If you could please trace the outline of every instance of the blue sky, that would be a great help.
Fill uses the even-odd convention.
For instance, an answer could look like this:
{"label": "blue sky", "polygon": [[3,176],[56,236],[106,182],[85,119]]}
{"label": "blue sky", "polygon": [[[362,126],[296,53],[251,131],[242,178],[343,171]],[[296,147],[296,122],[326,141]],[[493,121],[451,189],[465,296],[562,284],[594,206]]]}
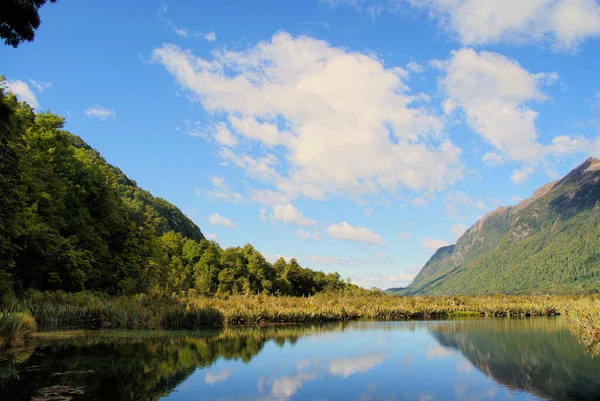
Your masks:
{"label": "blue sky", "polygon": [[514,205],[541,185],[562,176],[589,156],[600,156],[600,3],[595,0],[368,0],[119,2],[115,1],[63,0],[40,8],[42,23],[34,41],[15,48],[0,46],[1,71],[10,90],[37,108],[66,116],[66,129],[80,136],[145,189],[174,203],[224,247],[251,243],[273,261],[278,255],[297,258],[303,266],[337,272],[360,285],[384,288],[407,285],[437,247],[453,242],[480,217],[502,205]]}

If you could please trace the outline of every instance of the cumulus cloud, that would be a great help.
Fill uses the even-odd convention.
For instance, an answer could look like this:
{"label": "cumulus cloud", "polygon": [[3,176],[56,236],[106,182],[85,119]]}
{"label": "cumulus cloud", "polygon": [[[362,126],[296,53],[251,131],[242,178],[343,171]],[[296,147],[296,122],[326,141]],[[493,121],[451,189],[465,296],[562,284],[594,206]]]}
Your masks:
{"label": "cumulus cloud", "polygon": [[451,244],[447,241],[442,239],[434,239],[425,237],[421,239],[422,245],[426,248],[432,251],[436,251],[440,248]]}
{"label": "cumulus cloud", "polygon": [[351,282],[354,284],[364,288],[371,288],[376,287],[384,290],[390,288],[405,287],[415,278],[415,274],[402,272],[404,273],[391,274],[371,273],[363,273],[357,274],[351,277]]}
{"label": "cumulus cloud", "polygon": [[277,396],[290,397],[296,393],[303,385],[305,383],[316,378],[317,377],[316,373],[312,372],[302,372],[295,375],[291,375],[283,376],[274,380],[272,386],[271,391],[272,395]]}
{"label": "cumulus cloud", "polygon": [[19,100],[28,103],[31,107],[35,109],[39,107],[39,104],[36,95],[26,83],[20,80],[8,81],[8,80],[4,82],[5,88],[10,92],[17,96]]}
{"label": "cumulus cloud", "polygon": [[235,223],[230,219],[219,215],[220,214],[213,214],[209,216],[209,224],[212,226],[221,226],[232,229],[237,227]]}
{"label": "cumulus cloud", "polygon": [[477,209],[481,211],[486,211],[488,208],[486,204],[480,199],[476,200],[472,198],[463,192],[457,190],[453,190],[448,192],[446,196],[446,210],[447,214],[451,215],[455,215],[464,210],[470,211],[473,209]]}
{"label": "cumulus cloud", "polygon": [[406,69],[411,72],[418,74],[422,73],[424,70],[424,66],[418,62],[412,61],[407,64]]}
{"label": "cumulus cloud", "polygon": [[308,239],[317,241],[321,238],[320,237],[319,233],[317,232],[312,233],[308,231],[301,228],[298,228],[296,231],[297,236],[300,238],[304,239]]}
{"label": "cumulus cloud", "polygon": [[218,124],[215,131],[214,138],[218,143],[224,146],[231,147],[236,146],[238,142],[236,137],[231,132],[224,124]]}
{"label": "cumulus cloud", "polygon": [[110,118],[116,119],[116,113],[114,110],[108,109],[100,105],[89,106],[84,112],[84,116],[85,115],[89,117],[97,118],[104,121]]}
{"label": "cumulus cloud", "polygon": [[385,354],[377,353],[376,354],[372,354],[355,357],[344,358],[331,360],[328,367],[331,374],[346,378],[355,373],[363,373],[375,367],[383,362],[385,358]]}
{"label": "cumulus cloud", "polygon": [[238,203],[243,201],[243,196],[239,193],[229,188],[229,187],[226,183],[224,178],[220,176],[212,176],[211,181],[213,188],[211,189],[205,189],[203,190],[196,188],[195,193],[196,196],[208,199],[208,200],[215,201]]}
{"label": "cumulus cloud", "polygon": [[330,238],[346,241],[364,243],[369,245],[384,246],[385,244],[379,235],[368,229],[360,226],[353,227],[345,221],[338,224],[332,224],[326,228],[327,233]]}
{"label": "cumulus cloud", "polygon": [[482,162],[487,165],[492,166],[498,166],[503,164],[507,161],[505,156],[495,152],[487,152],[489,153],[484,154],[482,158]]}
{"label": "cumulus cloud", "polygon": [[485,44],[504,42],[514,43],[533,42],[549,42],[558,50],[571,50],[586,39],[600,36],[600,5],[594,0],[465,0],[406,0],[409,4],[427,11],[434,18],[438,20],[443,28],[456,35],[461,42],[468,45]]}
{"label": "cumulus cloud", "polygon": [[400,240],[404,242],[405,241],[412,239],[412,235],[408,233],[400,233],[399,236]]}
{"label": "cumulus cloud", "polygon": [[524,166],[512,176],[523,181],[525,173],[531,173],[547,156],[577,151],[583,142],[566,136],[558,138],[556,143],[546,145],[539,143],[536,122],[538,113],[530,108],[529,103],[535,101],[544,101],[548,97],[541,91],[541,86],[554,83],[559,78],[556,72],[533,74],[521,67],[517,62],[497,53],[481,51],[466,48],[451,52],[451,58],[439,65],[446,73],[439,81],[440,88],[447,96],[447,100],[464,111],[466,121],[472,130],[494,147],[496,151],[486,153],[482,159],[485,164],[498,165],[508,160],[520,163]]}
{"label": "cumulus cloud", "polygon": [[405,81],[406,71],[400,68],[386,68],[381,60],[369,55],[331,46],[326,42],[307,37],[294,37],[282,31],[266,41],[238,52],[223,50],[214,52],[212,59],[205,59],[174,45],[164,45],[154,50],[152,57],[172,74],[181,87],[189,91],[207,111],[221,115],[228,128],[263,150],[262,156],[222,148],[219,154],[223,161],[244,170],[247,175],[269,185],[290,199],[300,196],[322,200],[332,196],[356,196],[398,191],[402,188],[432,191],[442,190],[462,177],[463,165],[460,159],[461,150],[442,134],[442,120],[418,103],[420,96],[411,94]]}
{"label": "cumulus cloud", "polygon": [[423,206],[428,204],[428,201],[422,198],[416,198],[412,200],[411,203],[413,206],[418,207]]}
{"label": "cumulus cloud", "polygon": [[295,206],[290,203],[286,203],[284,204],[277,204],[273,206],[273,213],[272,215],[273,219],[280,221],[284,223],[291,223],[296,224],[302,226],[314,226],[317,224],[314,220],[306,218]]}
{"label": "cumulus cloud", "polygon": [[212,385],[227,380],[234,371],[230,368],[226,368],[221,370],[214,370],[210,369],[206,371],[204,379],[205,383]]}

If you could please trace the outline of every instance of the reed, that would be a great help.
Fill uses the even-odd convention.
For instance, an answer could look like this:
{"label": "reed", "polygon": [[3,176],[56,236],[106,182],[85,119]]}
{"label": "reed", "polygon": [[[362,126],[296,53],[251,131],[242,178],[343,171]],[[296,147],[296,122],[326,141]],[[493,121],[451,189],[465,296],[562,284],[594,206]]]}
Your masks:
{"label": "reed", "polygon": [[568,319],[573,323],[571,326],[573,332],[578,340],[582,343],[595,355],[600,356],[600,301],[586,303],[581,302],[567,312]]}
{"label": "reed", "polygon": [[32,315],[27,312],[17,310],[5,309],[0,312],[0,349],[22,346],[27,338],[31,336],[37,329],[37,325],[35,320]]}
{"label": "reed", "polygon": [[505,317],[547,316],[565,314],[572,310],[573,321],[581,320],[584,326],[588,325],[583,317],[577,319],[575,309],[597,310],[600,297],[596,296],[483,296],[397,297],[374,291],[359,290],[333,293],[322,293],[309,297],[279,297],[266,295],[214,297],[199,296],[192,292],[174,294],[170,297],[160,298],[142,295],[127,297],[109,297],[105,294],[85,293],[70,294],[59,292],[44,293],[30,292],[28,298],[23,301],[23,307],[30,312],[41,329],[75,329],[115,328],[138,329],[194,329],[204,327],[290,323],[311,323],[365,319],[390,321],[395,320],[448,318],[464,316]]}

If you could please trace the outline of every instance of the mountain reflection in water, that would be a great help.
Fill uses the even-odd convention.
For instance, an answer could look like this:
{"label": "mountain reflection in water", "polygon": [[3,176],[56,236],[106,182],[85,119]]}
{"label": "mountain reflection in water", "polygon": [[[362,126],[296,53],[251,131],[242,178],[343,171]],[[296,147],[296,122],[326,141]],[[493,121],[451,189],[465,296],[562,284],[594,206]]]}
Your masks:
{"label": "mountain reflection in water", "polygon": [[563,319],[534,318],[414,322],[358,322],[323,325],[232,329],[192,332],[97,332],[58,336],[48,335],[39,338],[35,346],[0,360],[0,400],[130,400],[275,399],[452,400],[456,399],[573,400],[600,399],[600,359],[594,359],[570,334]]}

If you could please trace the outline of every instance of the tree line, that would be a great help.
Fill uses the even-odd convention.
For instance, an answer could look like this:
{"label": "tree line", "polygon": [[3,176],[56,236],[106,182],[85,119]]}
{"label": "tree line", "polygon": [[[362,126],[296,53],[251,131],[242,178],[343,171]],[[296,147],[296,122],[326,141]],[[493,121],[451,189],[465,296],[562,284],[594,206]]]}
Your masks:
{"label": "tree line", "polygon": [[282,257],[272,264],[251,245],[222,249],[217,242],[206,240],[198,227],[177,208],[163,199],[154,197],[106,161],[80,138],[64,130],[64,118],[47,112],[35,113],[30,106],[4,90],[0,81],[0,293],[21,293],[28,289],[69,291],[94,290],[117,294],[145,293],[163,295],[192,289],[201,294],[261,294],[304,296],[327,290],[340,290],[348,286],[336,272],[328,274],[301,267],[294,258],[286,262]]}

